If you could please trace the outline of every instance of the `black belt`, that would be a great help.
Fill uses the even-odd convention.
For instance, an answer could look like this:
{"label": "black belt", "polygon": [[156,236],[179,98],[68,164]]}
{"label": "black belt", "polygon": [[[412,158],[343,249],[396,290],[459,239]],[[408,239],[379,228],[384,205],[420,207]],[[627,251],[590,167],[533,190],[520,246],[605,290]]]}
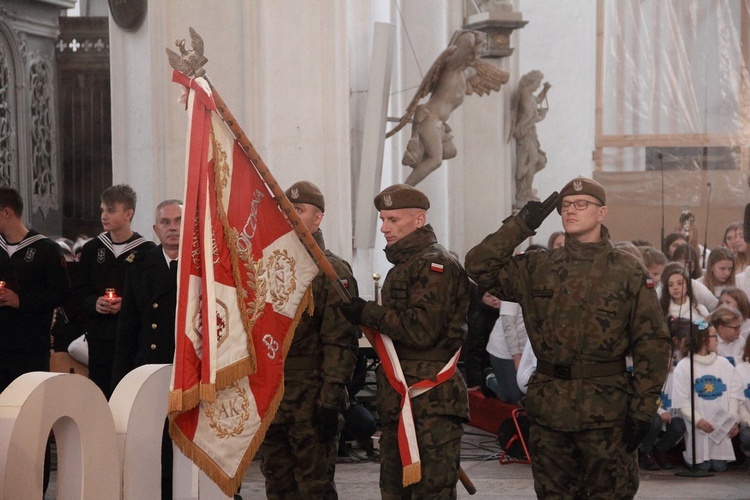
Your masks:
{"label": "black belt", "polygon": [[577,364],[571,365],[550,363],[542,360],[537,360],[537,372],[544,375],[560,379],[584,379],[602,377],[621,374],[627,370],[625,359],[619,359],[614,361],[589,364]]}

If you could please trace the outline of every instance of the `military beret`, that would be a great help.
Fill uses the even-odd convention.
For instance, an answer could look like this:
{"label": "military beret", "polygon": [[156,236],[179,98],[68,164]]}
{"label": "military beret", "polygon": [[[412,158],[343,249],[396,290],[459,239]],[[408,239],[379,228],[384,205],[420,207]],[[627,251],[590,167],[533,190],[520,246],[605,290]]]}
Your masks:
{"label": "military beret", "polygon": [[291,203],[300,203],[309,204],[315,206],[321,210],[321,212],[325,212],[325,199],[322,193],[316,185],[308,181],[299,181],[288,188],[285,193]]}
{"label": "military beret", "polygon": [[566,184],[561,191],[558,200],[558,212],[560,212],[562,202],[564,197],[574,195],[588,195],[593,197],[600,201],[602,205],[606,205],[606,195],[604,187],[595,180],[579,176]]}
{"label": "military beret", "polygon": [[429,200],[425,194],[410,185],[404,184],[395,184],[385,189],[374,198],[374,204],[377,210],[393,210],[409,208],[416,208],[428,210],[430,206]]}

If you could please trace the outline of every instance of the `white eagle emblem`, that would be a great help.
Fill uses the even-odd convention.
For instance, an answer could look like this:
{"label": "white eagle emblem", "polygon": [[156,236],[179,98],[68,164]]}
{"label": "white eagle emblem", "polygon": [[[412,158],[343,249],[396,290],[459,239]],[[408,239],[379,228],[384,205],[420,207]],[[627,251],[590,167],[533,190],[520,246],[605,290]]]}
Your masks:
{"label": "white eagle emblem", "polygon": [[296,199],[295,200],[299,198],[299,192],[298,188],[292,188],[291,191],[291,195],[292,199]]}
{"label": "white eagle emblem", "polygon": [[392,201],[391,195],[388,194],[383,196],[383,201],[386,207],[387,206],[388,207],[392,206],[393,202]]}
{"label": "white eagle emblem", "polygon": [[580,191],[583,189],[583,185],[581,181],[579,180],[577,180],[573,182],[573,187],[574,191]]}

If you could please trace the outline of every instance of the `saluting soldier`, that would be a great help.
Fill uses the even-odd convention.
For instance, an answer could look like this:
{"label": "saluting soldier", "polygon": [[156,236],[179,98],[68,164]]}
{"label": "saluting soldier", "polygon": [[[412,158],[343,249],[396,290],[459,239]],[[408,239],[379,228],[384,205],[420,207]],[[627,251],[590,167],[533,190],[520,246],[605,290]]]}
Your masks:
{"label": "saluting soldier", "polygon": [[[602,185],[591,179],[579,177],[567,182],[558,197],[556,192],[544,202],[529,201],[517,215],[507,218],[498,231],[488,236],[468,253],[466,260],[467,271],[479,284],[501,299],[520,302],[530,342],[538,359],[537,370],[528,383],[526,410],[531,422],[530,447],[536,494],[541,498],[633,498],[638,488],[637,446],[648,431],[667,372],[670,353],[668,330],[649,274],[635,256],[613,247],[604,221],[607,215],[606,194]],[[514,256],[514,249],[534,232],[555,207],[561,215],[566,244],[549,252],[530,252]],[[628,374],[625,358],[629,354],[633,359],[633,374]]]}
{"label": "saluting soldier", "polygon": [[[266,434],[260,449],[261,469],[266,481],[267,499],[338,499],[334,479],[338,435],[343,425],[341,413],[349,406],[346,385],[350,382],[356,362],[357,330],[342,315],[339,306],[343,301],[323,273],[319,272],[311,284],[315,311],[302,314],[284,363],[284,395],[275,417]],[[306,180],[294,184],[285,192],[302,222],[311,233],[351,295],[358,295],[357,285],[349,264],[325,248],[322,232],[319,228],[325,213],[325,199],[318,187]]]}
{"label": "saluting soldier", "polygon": [[[469,281],[462,266],[437,240],[434,230],[427,222],[427,211],[431,204],[424,193],[406,184],[396,184],[385,189],[375,197],[374,203],[382,221],[381,230],[386,240],[385,256],[394,266],[388,273],[382,288],[382,305],[357,299],[341,308],[352,323],[374,328],[392,340],[408,386],[428,380],[435,381],[438,373],[446,367],[467,338],[467,317],[469,302]],[[404,469],[399,451],[398,425],[401,407],[401,397],[388,381],[384,366],[380,364],[377,374],[377,407],[382,426],[380,445],[380,486],[382,499],[420,498],[425,499],[455,498],[460,466],[459,462],[463,423],[468,418],[468,399],[466,383],[457,369],[448,379],[412,399],[411,403],[421,466],[421,480],[404,488]]]}

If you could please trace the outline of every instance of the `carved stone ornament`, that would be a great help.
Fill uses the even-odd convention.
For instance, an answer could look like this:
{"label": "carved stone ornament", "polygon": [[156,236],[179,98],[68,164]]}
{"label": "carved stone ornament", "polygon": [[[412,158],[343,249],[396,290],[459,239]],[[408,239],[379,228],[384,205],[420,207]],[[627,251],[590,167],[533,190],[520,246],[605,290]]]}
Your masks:
{"label": "carved stone ornament", "polygon": [[52,135],[52,65],[49,57],[35,55],[29,67],[29,78],[31,94],[31,118],[30,129],[32,153],[31,157],[32,173],[32,203],[33,211],[40,210],[45,218],[49,211],[58,207],[57,190],[57,182],[54,164],[54,147]]}
{"label": "carved stone ornament", "polygon": [[122,29],[126,31],[134,31],[139,28],[146,16],[147,10],[147,0],[109,0],[109,6],[112,17],[116,24]]}
{"label": "carved stone ornament", "polygon": [[12,73],[11,69],[8,65],[9,55],[5,48],[0,44],[0,185],[8,186],[12,185],[12,170],[16,164],[16,150],[15,143],[13,139],[15,135],[15,118],[13,115],[13,108],[11,105],[12,87]]}

